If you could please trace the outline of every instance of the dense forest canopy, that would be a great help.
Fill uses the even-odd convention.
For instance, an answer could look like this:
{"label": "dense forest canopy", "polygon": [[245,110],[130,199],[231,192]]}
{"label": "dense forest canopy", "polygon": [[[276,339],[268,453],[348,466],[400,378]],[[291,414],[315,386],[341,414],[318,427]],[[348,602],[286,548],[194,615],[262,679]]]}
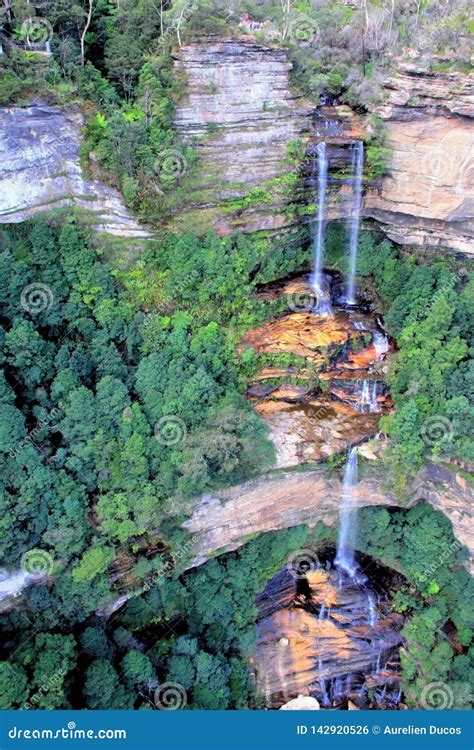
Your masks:
{"label": "dense forest canopy", "polygon": [[[157,685],[168,679],[183,685],[194,708],[258,707],[245,661],[254,643],[254,597],[249,589],[249,573],[253,570],[255,594],[281,565],[292,546],[307,538],[304,530],[275,535],[276,558],[268,557],[266,536],[262,536],[265,563],[252,561],[252,545],[228,563],[215,562],[184,578],[176,577],[190,559],[191,547],[180,525],[191,508],[188,499],[221,484],[236,483],[263,472],[274,458],[266,427],[241,395],[244,379],[257,368],[258,358],[249,351],[240,359],[235,355],[239,332],[265,319],[271,311],[250,296],[259,281],[293,268],[294,259],[275,246],[242,238],[162,237],[135,268],[117,273],[96,253],[86,232],[72,217],[59,225],[35,222],[2,231],[2,267],[2,526],[4,562],[10,568],[22,565],[52,576],[50,582],[26,591],[27,609],[2,618],[6,634],[35,627],[43,632],[29,646],[15,648],[13,662],[5,661],[6,707],[25,703],[23,685],[27,679],[35,695],[40,683],[25,672],[36,651],[42,652],[41,675],[61,676],[36,707],[86,706],[90,708],[146,706]],[[387,323],[401,346],[390,378],[397,409],[384,426],[392,438],[390,464],[401,482],[420,466],[425,454],[472,456],[468,330],[472,331],[471,277],[456,277],[454,263],[417,264],[415,257],[401,260],[387,240],[375,245],[371,235],[363,235],[360,257],[360,278],[373,278],[387,307]],[[402,571],[415,585],[414,592],[399,592],[399,607],[414,614],[405,631],[433,680],[432,652],[445,659],[436,669],[449,670],[461,690],[465,684],[464,657],[455,657],[432,631],[452,619],[469,646],[468,615],[461,606],[467,575],[459,564],[459,548],[452,548],[452,561],[427,582],[416,579],[434,553],[432,510],[408,514],[405,528],[407,559],[399,558],[396,519],[380,511],[372,534],[372,514],[363,525],[368,551]],[[135,597],[106,630],[93,612],[125,591]],[[427,444],[421,433],[427,416],[441,414],[455,424],[454,430]],[[148,628],[166,628],[178,614],[188,625],[150,646]],[[426,548],[409,561],[415,524],[427,524]],[[415,700],[424,683],[410,665],[406,679]],[[337,268],[340,243],[336,229],[329,237],[329,255]],[[445,550],[452,531],[440,514],[439,543]],[[203,587],[212,586],[219,618],[209,607],[209,597],[201,598]],[[85,681],[77,698],[76,662],[85,666]],[[419,646],[414,628],[428,628]],[[199,580],[197,600],[192,598],[194,579]],[[18,679],[9,681],[12,664]],[[321,539],[334,541],[327,529]],[[231,636],[234,619],[241,624]],[[248,595],[237,593],[242,584]]]}
{"label": "dense forest canopy", "polygon": [[[262,366],[291,364],[291,359],[237,348],[243,333],[286,311],[285,301],[257,299],[253,293],[264,284],[309,269],[311,251],[307,226],[297,237],[171,233],[164,226],[186,192],[186,178],[199,163],[195,148],[182,142],[173,128],[174,106],[187,87],[172,65],[176,47],[206,36],[245,32],[252,22],[257,40],[288,49],[294,85],[316,104],[333,97],[366,114],[381,100],[381,81],[407,47],[417,48],[433,73],[443,53],[448,70],[468,70],[467,34],[473,30],[465,0],[388,2],[300,2],[108,0],[1,0],[0,103],[24,106],[34,100],[80,107],[85,119],[82,165],[87,174],[109,182],[122,192],[126,205],[155,230],[130,263],[126,243],[93,235],[79,213],[63,212],[2,229],[0,240],[0,525],[2,566],[38,577],[17,606],[1,615],[0,708],[154,709],[161,686],[179,684],[182,709],[263,708],[262,698],[255,691],[247,663],[255,646],[256,596],[296,547],[335,544],[335,530],[320,524],[312,532],[302,526],[249,540],[238,553],[222,554],[195,570],[186,570],[193,558],[192,541],[183,526],[200,496],[261,476],[274,465],[275,453],[266,425],[244,396],[247,382]],[[383,469],[401,504],[409,500],[413,480],[428,459],[464,467],[474,463],[474,270],[469,262],[441,252],[402,252],[373,226],[360,237],[357,276],[396,345],[387,376],[395,410],[381,418],[380,429],[388,443]],[[423,687],[436,680],[449,680],[458,708],[468,704],[467,686],[472,680],[471,580],[466,569],[466,555],[446,518],[424,502],[408,509],[365,508],[361,513],[359,549],[396,570],[405,581],[394,597],[394,610],[404,615],[403,687],[408,707],[419,707]],[[384,174],[388,155],[381,123],[373,117],[374,136],[369,139],[367,178]],[[326,265],[335,272],[347,273],[343,227],[333,223],[327,232]],[[108,620],[105,615],[120,596],[122,605]],[[186,169],[164,157],[178,153]],[[444,561],[427,576],[425,571],[438,559]],[[327,470],[341,473],[336,461]]]}

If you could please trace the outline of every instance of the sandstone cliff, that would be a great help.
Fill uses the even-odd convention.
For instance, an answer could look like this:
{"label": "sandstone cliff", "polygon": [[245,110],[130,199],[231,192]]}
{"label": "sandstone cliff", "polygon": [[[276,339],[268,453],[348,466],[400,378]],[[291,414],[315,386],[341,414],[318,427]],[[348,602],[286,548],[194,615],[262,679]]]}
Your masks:
{"label": "sandstone cliff", "polygon": [[383,179],[380,185],[367,189],[364,214],[379,221],[390,238],[402,244],[444,247],[465,253],[474,253],[474,164],[473,160],[474,134],[472,119],[474,112],[472,76],[453,70],[433,73],[416,61],[400,64],[397,74],[385,81],[385,102],[378,112],[386,123],[392,155],[389,175]]}
{"label": "sandstone cliff", "polygon": [[[294,196],[285,179],[296,166],[287,161],[287,145],[298,138],[308,145],[310,141],[327,140],[333,151],[336,171],[349,157],[347,145],[364,136],[363,122],[346,107],[322,107],[316,114],[311,104],[292,92],[289,80],[290,65],[285,50],[263,46],[247,38],[222,42],[207,39],[181,49],[175,63],[187,78],[188,93],[176,109],[175,126],[185,140],[196,143],[200,158],[199,175],[189,183],[185,208],[175,216],[175,227],[183,223],[200,231],[213,228],[222,234],[234,230],[279,232],[295,225],[299,218],[287,210],[287,204]],[[390,238],[401,244],[446,248],[472,254],[474,231],[473,107],[469,75],[452,70],[432,72],[417,60],[399,63],[397,73],[385,80],[383,103],[377,110],[386,124],[392,155],[389,175],[366,188],[363,216],[377,220]],[[27,108],[0,108],[0,223],[19,222],[45,211],[71,205],[83,210],[97,230],[128,238],[148,237],[148,231],[130,215],[117,191],[95,180],[87,180],[81,170],[79,152],[82,119],[79,113],[38,105]],[[345,214],[344,195],[348,187],[333,180],[328,207],[329,219],[341,218]],[[311,203],[315,197],[310,188],[304,198]],[[314,208],[302,220],[313,220]]]}
{"label": "sandstone cliff", "polygon": [[312,108],[310,104],[295,96],[290,89],[289,76],[290,65],[285,50],[263,46],[251,40],[242,39],[225,41],[207,40],[182,48],[176,61],[176,68],[185,72],[188,94],[176,109],[175,126],[185,140],[196,144],[201,163],[200,176],[186,212],[186,221],[201,227],[206,224],[222,232],[237,228],[252,232],[259,229],[276,230],[289,224],[284,209],[288,195],[273,186],[267,200],[256,200],[242,210],[232,211],[222,204],[248,195],[251,190],[282,176],[291,167],[285,162],[288,144],[310,128],[308,115]]}
{"label": "sandstone cliff", "polygon": [[[307,144],[313,140],[325,140],[330,143],[337,168],[350,158],[347,148],[351,141],[364,137],[361,119],[353,115],[347,107],[324,107],[315,112],[308,102],[294,97],[289,84],[289,64],[284,50],[264,47],[249,39],[221,42],[205,40],[181,49],[176,64],[187,76],[189,95],[177,108],[175,124],[184,139],[196,143],[202,162],[201,174],[186,211],[185,221],[199,228],[212,227],[223,233],[236,229],[246,231],[287,229],[296,219],[285,211],[285,203],[293,196],[271,183],[291,168],[285,162],[287,143],[298,138]],[[376,110],[386,122],[388,141],[392,154],[389,175],[367,189],[364,204],[364,217],[379,221],[389,238],[402,244],[447,248],[464,253],[473,253],[474,217],[472,149],[474,142],[471,118],[474,114],[471,92],[472,82],[467,74],[450,70],[433,73],[416,60],[398,64],[398,71],[384,82],[383,104]],[[343,202],[345,187],[332,185],[328,214],[330,219],[342,218],[347,210]],[[249,200],[236,207],[235,200],[249,195],[251,189],[266,186],[260,199]],[[315,197],[309,192],[310,203]]]}
{"label": "sandstone cliff", "polygon": [[[320,521],[330,526],[337,524],[342,487],[340,479],[328,476],[324,466],[301,472],[287,472],[265,476],[257,481],[226,489],[213,496],[204,496],[184,526],[194,537],[194,558],[191,566],[199,565],[217,553],[236,549],[248,540],[249,535],[274,530],[279,530],[302,524],[312,527]],[[429,464],[414,486],[409,506],[426,499],[435,509],[443,512],[451,521],[456,538],[474,554],[474,530],[472,514],[473,490],[463,477],[435,464]],[[400,502],[388,487],[388,481],[379,469],[360,481],[354,495],[354,507],[379,506],[399,506]]]}
{"label": "sandstone cliff", "polygon": [[0,108],[0,223],[16,223],[24,221],[40,213],[71,205],[84,212],[87,219],[97,231],[127,238],[144,238],[149,236],[149,232],[129,215],[118,191],[95,180],[86,179],[82,172],[79,153],[82,118],[78,112],[65,112],[58,109],[44,106],[33,106],[24,109],[16,107]]}

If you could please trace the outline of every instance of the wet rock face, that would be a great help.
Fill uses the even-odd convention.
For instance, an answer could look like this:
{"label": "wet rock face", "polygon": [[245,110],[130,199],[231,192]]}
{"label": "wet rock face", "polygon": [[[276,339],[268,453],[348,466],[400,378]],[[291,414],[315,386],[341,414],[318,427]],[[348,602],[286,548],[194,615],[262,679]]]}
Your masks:
{"label": "wet rock face", "polygon": [[[234,550],[245,544],[250,535],[269,531],[289,528],[301,524],[313,527],[320,521],[332,527],[338,522],[342,483],[336,475],[328,476],[325,466],[305,471],[281,471],[258,480],[222,490],[217,494],[205,496],[195,503],[192,515],[183,525],[193,536],[193,559],[189,567],[200,565],[217,553]],[[427,500],[435,509],[444,513],[452,523],[454,536],[474,554],[474,528],[472,512],[474,498],[471,486],[462,476],[431,463],[417,476],[409,493],[411,500],[401,502],[390,487],[381,462],[374,461],[374,471],[366,470],[354,493],[354,507],[380,506],[409,507],[422,500]]]}
{"label": "wet rock face", "polygon": [[255,409],[270,427],[270,437],[277,450],[277,468],[288,468],[294,465],[323,460],[346,450],[348,445],[359,442],[376,433],[380,414],[360,413],[356,408],[335,400],[324,398],[314,398],[305,403],[290,405],[284,401],[265,401],[256,405]]}
{"label": "wet rock face", "polygon": [[368,689],[385,689],[384,699],[399,699],[398,647],[402,641],[400,630],[403,624],[402,616],[388,613],[386,596],[374,590],[367,580],[358,583],[340,577],[336,570],[326,570],[321,567],[310,571],[303,577],[295,580],[286,569],[272,579],[257,600],[260,612],[258,623],[258,639],[253,661],[257,687],[265,696],[268,708],[277,708],[300,695],[312,696],[317,699],[321,707],[345,707],[349,698],[357,705],[368,707]]}
{"label": "wet rock face", "polygon": [[286,197],[275,194],[231,215],[219,206],[225,200],[247,195],[251,189],[282,175],[291,168],[285,161],[288,143],[297,138],[311,126],[307,115],[313,106],[295,97],[290,90],[289,77],[290,66],[285,50],[266,47],[250,40],[204,41],[184,47],[179,52],[176,67],[186,73],[187,95],[178,104],[175,117],[175,126],[184,139],[195,144],[202,162],[200,181],[191,199],[192,204],[187,210],[187,221],[203,222],[222,233],[241,228],[245,231],[278,230],[289,223],[283,209]]}
{"label": "wet rock face", "polygon": [[[198,139],[197,149],[204,163],[203,176],[187,212],[188,219],[195,213],[196,226],[202,223],[224,234],[235,228],[245,231],[288,229],[292,222],[283,210],[288,195],[272,195],[243,209],[227,212],[218,206],[226,199],[246,195],[254,188],[284,173],[289,167],[284,162],[288,142],[297,138],[322,140],[330,144],[332,167],[336,172],[350,161],[348,144],[365,136],[365,123],[346,107],[321,107],[314,123],[308,115],[314,107],[291,94],[288,77],[289,65],[284,51],[265,47],[249,40],[205,41],[180,50],[177,67],[185,71],[190,95],[177,106],[176,126],[186,140]],[[384,103],[377,111],[385,121],[389,145],[392,151],[390,174],[367,189],[363,209],[363,216],[379,221],[389,237],[401,244],[442,247],[471,254],[474,235],[474,214],[472,194],[474,183],[471,154],[474,143],[469,119],[474,115],[471,93],[472,78],[456,70],[433,73],[416,60],[398,62],[398,71],[385,81]],[[345,196],[348,187],[343,183],[335,187],[333,198],[328,205],[328,220],[339,219],[346,215]],[[308,184],[306,201],[312,204],[314,197]],[[315,217],[308,215],[304,220],[310,222]]]}
{"label": "wet rock face", "polygon": [[73,206],[85,212],[95,229],[113,235],[131,238],[144,238],[150,236],[149,232],[131,217],[124,205],[118,191],[97,181],[84,178],[80,164],[80,132],[83,125],[81,114],[74,112],[67,113],[56,108],[44,106],[33,106],[23,109],[18,107],[0,108],[0,223],[19,223],[41,213],[68,206]]}
{"label": "wet rock face", "polygon": [[[317,316],[311,312],[295,312],[270,322],[258,329],[247,331],[242,338],[242,345],[251,347],[263,354],[271,354],[290,353],[300,357],[308,358],[312,363],[323,364],[325,360],[325,355],[348,342],[350,336],[348,316],[341,316],[332,318]],[[355,333],[354,338],[360,338],[360,334]]]}
{"label": "wet rock face", "polygon": [[[251,347],[260,355],[293,355],[300,359],[286,369],[269,365],[262,368],[249,384],[247,394],[257,412],[270,428],[269,436],[276,448],[276,468],[287,468],[300,464],[324,460],[376,434],[380,413],[389,409],[391,405],[386,388],[377,370],[389,348],[388,340],[379,328],[374,316],[360,311],[350,311],[340,307],[330,316],[317,315],[313,310],[288,313],[243,335],[240,348]],[[306,277],[271,285],[258,291],[257,297],[264,300],[287,297],[290,307],[311,303],[311,290]]]}

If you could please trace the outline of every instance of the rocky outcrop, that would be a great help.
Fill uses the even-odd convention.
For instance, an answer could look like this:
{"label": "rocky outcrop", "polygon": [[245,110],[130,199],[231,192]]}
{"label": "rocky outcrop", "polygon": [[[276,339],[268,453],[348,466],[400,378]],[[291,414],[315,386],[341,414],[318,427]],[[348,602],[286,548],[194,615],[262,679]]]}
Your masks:
{"label": "rocky outcrop", "polygon": [[290,66],[285,50],[263,46],[251,39],[220,41],[213,39],[206,39],[180,49],[176,64],[177,69],[184,72],[187,82],[187,96],[177,106],[175,126],[184,139],[195,144],[200,158],[199,176],[184,218],[188,224],[213,227],[222,233],[241,228],[246,231],[277,230],[289,224],[284,210],[287,197],[284,190],[273,184],[266,195],[241,207],[232,207],[232,202],[249,194],[251,190],[282,176],[292,168],[285,162],[288,144],[310,128],[307,115],[313,107],[290,91],[289,74]]}
{"label": "rocky outcrop", "polygon": [[[199,177],[184,217],[175,218],[199,229],[213,227],[223,234],[237,228],[249,232],[261,229],[273,231],[288,229],[296,220],[284,210],[291,194],[271,182],[290,169],[285,160],[287,144],[296,138],[324,140],[331,144],[337,169],[348,158],[347,145],[364,136],[363,122],[346,107],[322,107],[313,124],[310,117],[312,106],[292,94],[288,81],[289,64],[284,50],[262,46],[248,38],[225,41],[205,40],[181,49],[175,65],[186,73],[189,94],[178,106],[175,123],[185,140],[196,142],[202,165]],[[474,217],[472,150],[474,139],[470,118],[474,113],[472,98],[472,81],[467,74],[453,69],[432,71],[417,60],[398,62],[397,72],[385,81],[383,103],[377,110],[386,123],[389,146],[392,151],[389,175],[366,189],[364,216],[378,221],[388,236],[400,244],[447,248],[464,253],[473,253]],[[344,199],[348,185],[343,182],[332,191],[328,205],[328,219],[337,219],[348,214]],[[237,201],[259,186],[264,188],[262,193],[244,201]],[[315,217],[313,212],[302,219],[309,222]]]}
{"label": "rocky outcrop", "polygon": [[[389,347],[386,337],[379,329],[374,317],[367,313],[334,307],[332,315],[317,315],[313,309],[314,297],[307,278],[296,278],[288,282],[267,285],[255,295],[262,300],[285,298],[289,308],[297,311],[285,313],[258,328],[244,333],[238,351],[250,346],[261,357],[271,359],[252,379],[246,392],[257,412],[270,428],[269,436],[276,448],[276,468],[285,468],[322,460],[346,451],[348,447],[366,440],[377,432],[380,412],[389,410],[391,404],[386,396],[384,383],[379,381],[379,368],[384,367],[383,358]],[[275,355],[294,358],[289,368],[273,367]],[[332,282],[327,282],[328,290],[334,296]]]}
{"label": "rocky outcrop", "polygon": [[474,253],[474,133],[472,119],[474,115],[473,77],[456,70],[432,72],[416,60],[399,64],[397,74],[384,82],[385,100],[378,112],[386,123],[389,145],[392,150],[389,175],[382,180],[380,185],[367,190],[364,215],[377,220],[390,238],[401,244],[442,247],[465,253]]}
{"label": "rocky outcrop", "polygon": [[[343,707],[349,697],[364,704],[368,686],[389,685],[398,690],[398,647],[403,640],[399,632],[404,620],[398,613],[387,616],[379,612],[377,593],[364,583],[343,579],[334,568],[330,572],[317,567],[304,575],[299,574],[297,583],[286,568],[267,583],[265,590],[258,596],[259,616],[257,626],[258,639],[252,663],[258,690],[265,696],[267,709],[280,708],[283,703],[299,695],[314,696],[323,707]],[[298,591],[300,582],[304,583],[304,594]]]}
{"label": "rocky outcrop", "polygon": [[[309,470],[296,472],[286,472],[265,476],[259,480],[223,490],[217,494],[204,496],[196,506],[191,517],[183,526],[194,536],[193,566],[201,564],[218,552],[234,550],[246,543],[249,536],[266,531],[283,529],[302,524],[313,527],[320,521],[330,526],[337,524],[342,487],[340,479],[335,476],[330,477],[324,466]],[[448,517],[452,524],[455,537],[474,554],[474,526],[472,522],[473,491],[469,482],[441,465],[429,464],[413,486],[409,505],[425,499]],[[359,482],[354,494],[354,507],[381,506],[399,506],[400,501],[391,490],[382,468],[370,472]]]}
{"label": "rocky outcrop", "polygon": [[384,81],[385,97],[384,106],[381,114],[386,117],[391,117],[395,114],[402,115],[404,111],[423,108],[430,113],[442,113],[473,117],[474,111],[472,76],[456,69],[455,65],[445,61],[433,59],[424,63],[416,55],[412,60],[398,62],[396,75]]}
{"label": "rocky outcrop", "polygon": [[16,223],[24,221],[44,212],[71,206],[82,211],[95,230],[126,238],[145,238],[150,236],[148,230],[133,219],[125,207],[118,191],[95,180],[87,179],[83,174],[80,163],[80,132],[83,124],[80,112],[66,112],[49,106],[33,106],[23,109],[18,107],[0,108],[0,223]]}

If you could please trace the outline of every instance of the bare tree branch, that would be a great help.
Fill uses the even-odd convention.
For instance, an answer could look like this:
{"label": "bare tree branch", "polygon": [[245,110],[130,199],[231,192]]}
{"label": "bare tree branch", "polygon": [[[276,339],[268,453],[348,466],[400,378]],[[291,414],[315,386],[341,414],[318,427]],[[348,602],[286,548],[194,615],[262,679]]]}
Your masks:
{"label": "bare tree branch", "polygon": [[81,64],[83,68],[85,64],[85,38],[90,25],[92,16],[93,8],[93,0],[89,0],[89,8],[87,16],[85,25],[81,35],[80,41],[81,51]]}

